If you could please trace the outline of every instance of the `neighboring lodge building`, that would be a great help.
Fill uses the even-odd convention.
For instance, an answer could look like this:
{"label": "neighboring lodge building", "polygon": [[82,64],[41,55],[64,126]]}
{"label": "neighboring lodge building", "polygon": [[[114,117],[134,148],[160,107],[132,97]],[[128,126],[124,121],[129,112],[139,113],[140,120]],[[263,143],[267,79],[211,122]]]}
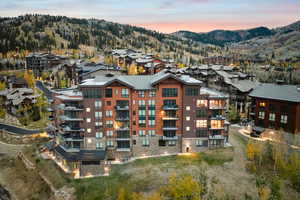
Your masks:
{"label": "neighboring lodge building", "polygon": [[26,68],[33,71],[34,75],[37,76],[41,76],[43,71],[47,71],[52,70],[57,67],[61,64],[63,64],[67,59],[66,57],[55,55],[47,53],[31,53],[33,54],[29,54],[26,58]]}
{"label": "neighboring lodge building", "polygon": [[262,84],[252,91],[249,95],[253,100],[253,105],[251,115],[254,121],[256,126],[260,127],[280,130],[281,129],[289,133],[300,134],[300,89],[293,85],[264,84]]}
{"label": "neighboring lodge building", "polygon": [[76,171],[82,176],[89,174],[98,174],[103,172],[106,161],[125,161],[133,157],[139,157],[155,155],[197,152],[210,148],[223,147],[228,141],[228,123],[224,118],[227,96],[213,90],[201,86],[202,82],[185,75],[177,75],[161,72],[155,75],[125,76],[98,76],[93,79],[86,79],[79,87],[79,91],[62,91],[54,97],[55,113],[55,124],[58,130],[56,140],[57,145],[53,148],[57,158],[61,159],[63,164]]}

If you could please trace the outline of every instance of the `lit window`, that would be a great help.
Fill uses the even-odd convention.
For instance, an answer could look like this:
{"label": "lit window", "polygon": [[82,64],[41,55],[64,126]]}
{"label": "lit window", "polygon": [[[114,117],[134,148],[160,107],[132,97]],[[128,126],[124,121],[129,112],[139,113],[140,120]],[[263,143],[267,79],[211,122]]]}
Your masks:
{"label": "lit window", "polygon": [[211,120],[211,128],[217,129],[222,128],[222,121],[220,120]]}
{"label": "lit window", "polygon": [[168,146],[176,146],[176,141],[172,140],[174,141],[168,141]]}
{"label": "lit window", "polygon": [[283,124],[287,124],[287,117],[288,119],[287,115],[281,115],[281,123]]}
{"label": "lit window", "polygon": [[198,99],[197,102],[197,107],[207,107],[208,101],[206,100],[202,100]]}
{"label": "lit window", "polygon": [[103,149],[103,143],[101,142],[97,142],[96,145],[96,149]]}
{"label": "lit window", "polygon": [[265,119],[265,112],[259,112],[259,114],[258,118],[261,119]]}
{"label": "lit window", "polygon": [[89,133],[91,133],[91,128],[88,128],[87,131]]}
{"label": "lit window", "polygon": [[156,95],[156,91],[155,90],[151,90],[149,94],[150,97],[155,97]]}
{"label": "lit window", "polygon": [[207,126],[207,120],[196,120],[196,127],[199,128],[206,128]]}
{"label": "lit window", "polygon": [[186,128],[186,131],[190,131],[190,127],[188,125]]}
{"label": "lit window", "polygon": [[86,108],[86,112],[90,112],[90,108]]}
{"label": "lit window", "polygon": [[88,123],[92,122],[91,121],[91,118],[87,118],[86,121]]}
{"label": "lit window", "polygon": [[275,113],[270,113],[269,116],[269,120],[271,121],[275,121]]}
{"label": "lit window", "polygon": [[186,116],[186,121],[190,121],[190,116]]}
{"label": "lit window", "polygon": [[155,120],[148,120],[148,126],[151,126],[149,127],[154,126],[155,126]]}
{"label": "lit window", "polygon": [[186,110],[189,111],[190,111],[190,106],[186,106]]}
{"label": "lit window", "polygon": [[266,103],[264,102],[260,102],[259,105],[261,107],[265,107],[266,105]]}
{"label": "lit window", "polygon": [[98,127],[102,126],[102,122],[95,122],[95,126]]}

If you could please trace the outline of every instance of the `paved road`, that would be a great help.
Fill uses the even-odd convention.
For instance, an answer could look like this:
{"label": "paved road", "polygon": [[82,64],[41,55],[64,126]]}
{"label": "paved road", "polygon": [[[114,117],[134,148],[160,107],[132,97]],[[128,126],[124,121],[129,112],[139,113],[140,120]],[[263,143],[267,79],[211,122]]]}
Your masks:
{"label": "paved road", "polygon": [[44,93],[48,100],[52,100],[52,91],[51,91],[40,81],[36,81],[36,87],[42,91]]}
{"label": "paved road", "polygon": [[40,130],[32,130],[21,128],[14,126],[0,123],[0,130],[5,130],[16,134],[23,135],[28,135],[40,133]]}

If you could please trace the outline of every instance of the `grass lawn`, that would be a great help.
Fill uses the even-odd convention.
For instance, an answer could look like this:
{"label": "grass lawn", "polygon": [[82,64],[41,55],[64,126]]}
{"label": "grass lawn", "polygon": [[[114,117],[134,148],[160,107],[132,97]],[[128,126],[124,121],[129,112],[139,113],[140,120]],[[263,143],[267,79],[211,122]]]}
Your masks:
{"label": "grass lawn", "polygon": [[100,177],[87,179],[73,180],[71,184],[76,189],[76,195],[79,200],[106,199],[116,199],[118,191],[121,187],[126,189],[126,191],[147,193],[158,189],[166,183],[168,176],[174,173],[179,174],[191,174],[197,178],[202,171],[204,166],[222,166],[224,163],[233,161],[233,148],[228,148],[224,149],[212,150],[196,154],[173,156],[169,156],[153,158],[140,159],[133,162],[122,165],[114,165],[111,170],[109,177]]}

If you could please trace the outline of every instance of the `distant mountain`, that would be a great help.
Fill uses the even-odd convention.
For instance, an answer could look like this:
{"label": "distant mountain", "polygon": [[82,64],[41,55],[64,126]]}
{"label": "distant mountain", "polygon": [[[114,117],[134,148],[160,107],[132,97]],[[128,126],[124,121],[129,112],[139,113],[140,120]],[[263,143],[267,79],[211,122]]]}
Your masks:
{"label": "distant mountain", "polygon": [[234,43],[228,46],[230,50],[235,52],[239,52],[251,58],[256,58],[266,60],[284,61],[295,62],[300,62],[300,21],[294,23],[287,26],[277,28],[272,30],[273,34],[269,36],[259,37],[237,43]]}
{"label": "distant mountain", "polygon": [[0,18],[0,53],[5,53],[10,51],[23,50],[36,51],[54,49],[78,49],[84,47],[89,48],[91,47],[98,50],[110,50],[116,48],[132,48],[148,52],[164,54],[174,58],[177,56],[181,59],[185,58],[189,58],[193,55],[197,56],[201,55],[205,55],[214,49],[207,45],[202,45],[192,41],[176,37],[168,34],[164,34],[138,27],[109,22],[104,20],[70,18],[62,16],[36,15],[25,15],[23,16],[8,18]]}
{"label": "distant mountain", "polygon": [[274,34],[275,33],[271,30],[265,27],[258,27],[253,29],[243,30],[232,31],[226,30],[216,30],[206,33],[198,33],[187,31],[179,31],[172,34],[181,38],[185,38],[193,40],[198,42],[212,44],[220,46],[224,46],[226,43],[230,43],[243,41],[251,39],[256,37],[263,36],[269,36]]}

